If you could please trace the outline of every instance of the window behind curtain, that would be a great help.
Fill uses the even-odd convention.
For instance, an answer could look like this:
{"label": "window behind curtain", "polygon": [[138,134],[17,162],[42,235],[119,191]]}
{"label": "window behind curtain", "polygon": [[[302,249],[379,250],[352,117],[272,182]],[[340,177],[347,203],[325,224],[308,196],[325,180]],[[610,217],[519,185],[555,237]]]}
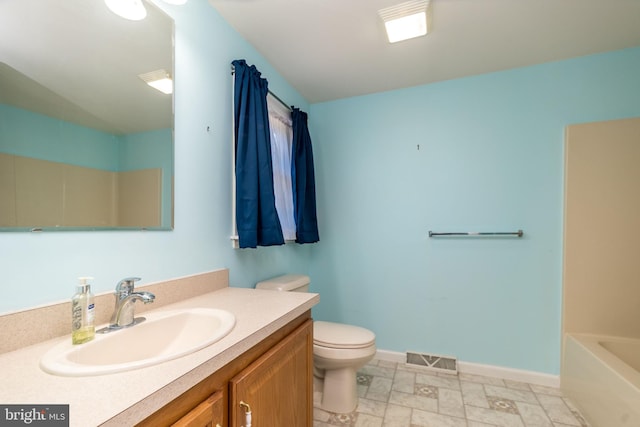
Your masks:
{"label": "window behind curtain", "polygon": [[292,188],[291,165],[292,142],[293,136],[291,116],[290,110],[270,94],[266,97],[269,115],[269,123],[271,135],[271,148],[274,186],[276,208],[281,225],[284,239],[292,241],[296,239],[296,227],[294,217],[294,210]]}

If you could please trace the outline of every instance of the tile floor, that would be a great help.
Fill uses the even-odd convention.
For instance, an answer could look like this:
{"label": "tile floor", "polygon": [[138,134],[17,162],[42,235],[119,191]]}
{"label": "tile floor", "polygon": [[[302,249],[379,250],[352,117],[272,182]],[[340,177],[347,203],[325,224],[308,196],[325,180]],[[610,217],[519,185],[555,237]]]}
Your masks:
{"label": "tile floor", "polygon": [[[408,367],[404,364],[378,360],[374,360],[358,371],[359,404],[355,412],[348,414],[335,414],[314,408],[314,427],[348,426],[353,427],[492,427],[496,426],[509,427],[588,427],[587,423],[568,399],[564,398],[558,389],[494,378],[467,374],[454,375],[428,372],[424,370]],[[314,392],[314,403],[318,406],[322,396],[321,392]]]}

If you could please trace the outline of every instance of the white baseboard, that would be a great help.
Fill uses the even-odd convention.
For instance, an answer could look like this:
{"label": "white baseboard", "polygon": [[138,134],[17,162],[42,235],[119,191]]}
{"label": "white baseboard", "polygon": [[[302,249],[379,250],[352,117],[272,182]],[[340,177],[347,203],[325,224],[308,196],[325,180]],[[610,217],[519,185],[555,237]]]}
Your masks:
{"label": "white baseboard", "polygon": [[398,352],[377,349],[375,357],[376,359],[381,360],[392,362],[401,363],[406,363],[406,354]]}
{"label": "white baseboard", "polygon": [[[533,371],[523,370],[499,366],[474,363],[470,362],[458,361],[458,373],[487,376],[549,387],[559,388],[560,384],[560,379],[559,375],[555,375]],[[406,363],[406,354],[387,350],[377,350],[376,355],[376,359],[399,363]]]}

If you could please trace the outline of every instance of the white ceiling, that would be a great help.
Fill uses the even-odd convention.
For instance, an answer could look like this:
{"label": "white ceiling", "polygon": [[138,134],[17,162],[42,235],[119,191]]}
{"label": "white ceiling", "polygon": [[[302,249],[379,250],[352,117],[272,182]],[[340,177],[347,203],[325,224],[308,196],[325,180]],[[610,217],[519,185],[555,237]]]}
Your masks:
{"label": "white ceiling", "polygon": [[319,102],[418,85],[636,46],[640,46],[640,0],[432,0],[430,7],[432,18],[428,36],[394,44],[387,43],[383,24],[376,13],[379,9],[397,4],[404,0],[209,0],[224,18],[275,67],[277,71],[311,103]]}
{"label": "white ceiling", "polygon": [[155,6],[146,3],[148,17],[141,21],[129,21],[119,17],[109,11],[103,0],[0,0],[0,102],[115,134],[125,134],[173,127],[173,98],[149,87],[137,75],[161,69],[173,72],[173,20]]}

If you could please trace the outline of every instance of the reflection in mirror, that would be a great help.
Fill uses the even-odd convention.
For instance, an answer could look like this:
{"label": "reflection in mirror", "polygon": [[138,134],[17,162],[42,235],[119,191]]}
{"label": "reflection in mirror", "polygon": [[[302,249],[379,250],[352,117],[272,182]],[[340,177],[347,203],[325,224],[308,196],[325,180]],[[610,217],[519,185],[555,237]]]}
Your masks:
{"label": "reflection in mirror", "polygon": [[173,97],[149,86],[141,76],[150,73],[172,76],[173,70],[173,20],[153,5],[146,2],[147,17],[140,21],[128,21],[112,13],[102,0],[1,0],[0,5],[0,231],[40,229],[51,230],[82,229],[171,229],[173,222]]}

